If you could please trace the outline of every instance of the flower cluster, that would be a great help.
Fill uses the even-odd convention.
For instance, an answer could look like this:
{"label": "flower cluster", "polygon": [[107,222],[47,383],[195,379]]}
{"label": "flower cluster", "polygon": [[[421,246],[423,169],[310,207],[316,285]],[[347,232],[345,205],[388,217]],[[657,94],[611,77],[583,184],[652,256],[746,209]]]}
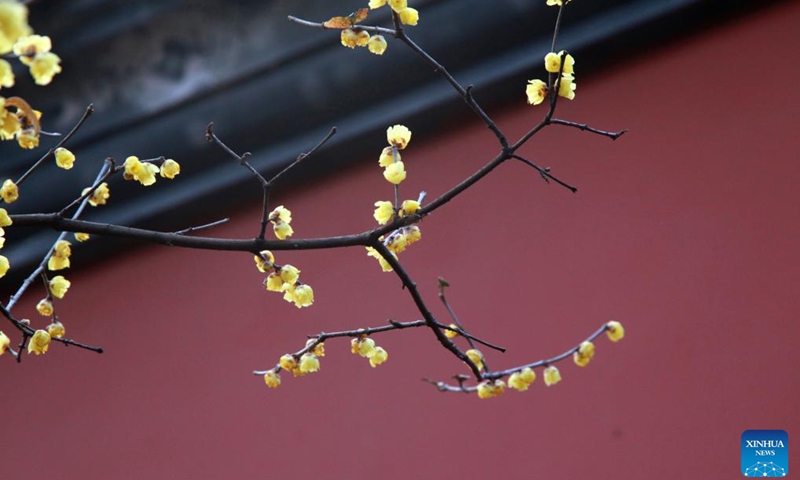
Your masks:
{"label": "flower cluster", "polygon": [[290,372],[296,377],[319,371],[320,367],[319,357],[325,357],[325,352],[324,343],[313,339],[309,339],[306,344],[307,351],[301,355],[294,354],[286,354],[280,357],[278,366],[275,369],[267,371],[264,375],[264,380],[267,386],[271,388],[276,388],[280,386],[281,382],[281,378],[278,372],[282,370]]}
{"label": "flower cluster", "polygon": [[314,293],[312,287],[299,281],[300,270],[290,264],[282,265],[275,264],[275,258],[272,252],[268,250],[263,250],[254,257],[257,269],[263,273],[269,273],[264,282],[267,291],[282,292],[284,300],[294,304],[298,308],[307,307],[313,304],[314,298]]}
{"label": "flower cluster", "polygon": [[595,347],[593,343],[589,341],[584,341],[574,353],[573,356],[574,363],[579,366],[583,367],[589,364],[595,353]]}
{"label": "flower cluster", "polygon": [[393,11],[398,17],[400,21],[403,25],[417,26],[419,18],[419,13],[416,9],[408,7],[407,0],[369,0],[369,8],[374,10],[388,4]]}
{"label": "flower cluster", "polygon": [[126,180],[136,180],[144,186],[152,186],[156,181],[155,173],[159,173],[162,178],[172,179],[180,173],[180,165],[175,161],[171,159],[164,160],[160,168],[156,165],[149,161],[140,161],[138,157],[134,156],[130,156],[125,159],[123,178]]}
{"label": "flower cluster", "polygon": [[[4,208],[0,208],[0,250],[4,247],[5,243],[5,239],[4,234],[5,234],[4,227],[12,225],[12,221],[6,210]],[[0,255],[0,279],[6,274],[10,267],[9,260],[4,256]]]}
{"label": "flower cluster", "polygon": [[[576,83],[574,77],[574,67],[575,61],[573,57],[564,50],[557,53],[551,52],[546,55],[544,60],[545,68],[549,73],[561,75],[557,81],[558,88],[557,92],[559,96],[572,100],[575,96]],[[549,90],[548,84],[543,81],[538,79],[529,80],[526,89],[527,100],[529,104],[536,105],[542,103],[545,99]]]}
{"label": "flower cluster", "polygon": [[48,269],[52,271],[61,270],[70,267],[71,243],[65,240],[58,240],[56,243],[52,253],[48,261]]}
{"label": "flower cluster", "polygon": [[382,55],[385,51],[387,47],[387,42],[382,35],[371,35],[365,30],[356,27],[354,28],[347,28],[341,31],[341,41],[342,45],[352,49],[356,47],[367,47],[370,52],[377,55]]}
{"label": "flower cluster", "polygon": [[292,219],[290,210],[287,209],[282,205],[275,208],[268,217],[268,219],[273,225],[273,232],[278,239],[283,240],[293,235],[293,230],[290,224]]}
{"label": "flower cluster", "polygon": [[351,352],[362,357],[370,359],[369,360],[370,365],[374,368],[388,360],[388,352],[383,348],[376,345],[374,340],[365,335],[362,335],[351,340]]}
{"label": "flower cluster", "polygon": [[[60,59],[57,55],[51,52],[52,46],[51,38],[45,36],[35,35],[28,22],[28,10],[25,4],[18,2],[5,0],[0,2],[0,55],[12,54],[18,58],[21,63],[27,66],[37,85],[48,85],[56,74],[61,73]],[[14,85],[15,80],[11,64],[6,60],[0,58],[0,87],[10,87]]]}
{"label": "flower cluster", "polygon": [[531,384],[536,380],[536,373],[529,367],[522,368],[522,370],[512,373],[508,380],[508,386],[518,391],[526,391]]}

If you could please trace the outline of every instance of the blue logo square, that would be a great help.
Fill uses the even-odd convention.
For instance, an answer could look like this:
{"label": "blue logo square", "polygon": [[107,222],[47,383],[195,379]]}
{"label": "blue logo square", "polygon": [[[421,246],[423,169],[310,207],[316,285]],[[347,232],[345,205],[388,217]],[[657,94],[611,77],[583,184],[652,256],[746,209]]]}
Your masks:
{"label": "blue logo square", "polygon": [[741,472],[746,477],[785,477],[788,473],[788,433],[783,430],[746,430],[741,437]]}

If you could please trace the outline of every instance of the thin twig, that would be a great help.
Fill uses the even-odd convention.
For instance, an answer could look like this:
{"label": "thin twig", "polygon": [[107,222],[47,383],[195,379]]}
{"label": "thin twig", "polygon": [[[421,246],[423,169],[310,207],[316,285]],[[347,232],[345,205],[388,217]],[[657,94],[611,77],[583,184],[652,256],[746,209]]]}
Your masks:
{"label": "thin twig", "polygon": [[561,119],[553,118],[549,123],[577,128],[582,131],[586,131],[610,138],[611,140],[615,140],[627,132],[629,130],[625,129],[616,132],[600,130],[585,124],[578,123]]}

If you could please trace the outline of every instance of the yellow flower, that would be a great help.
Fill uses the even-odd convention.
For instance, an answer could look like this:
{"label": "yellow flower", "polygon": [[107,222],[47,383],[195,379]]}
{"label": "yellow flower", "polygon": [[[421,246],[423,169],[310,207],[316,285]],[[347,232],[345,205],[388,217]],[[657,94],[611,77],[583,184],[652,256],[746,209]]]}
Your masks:
{"label": "yellow flower", "polygon": [[406,8],[398,12],[400,19],[401,23],[405,25],[416,26],[418,23],[419,17],[419,13],[416,9],[412,8]]}
{"label": "yellow flower", "polygon": [[508,384],[509,387],[519,391],[526,391],[531,383],[536,380],[536,374],[531,368],[527,367],[522,370],[514,373],[509,377]]}
{"label": "yellow flower", "polygon": [[275,235],[277,239],[284,240],[293,235],[293,228],[287,223],[279,220],[273,224],[273,230]]}
{"label": "yellow flower", "polygon": [[[95,188],[95,189],[92,193],[88,198],[88,203],[93,207],[100,205],[106,205],[107,200],[110,196],[110,190],[107,183],[103,182]],[[82,195],[87,194],[91,187],[88,187],[82,191]]]}
{"label": "yellow flower", "polygon": [[12,225],[12,221],[6,210],[4,208],[0,208],[0,227],[6,227]]}
{"label": "yellow flower", "polygon": [[287,264],[280,268],[280,276],[284,283],[293,286],[298,281],[300,271],[295,267],[289,264]]}
{"label": "yellow flower", "polygon": [[10,339],[1,331],[0,332],[0,355],[4,354],[9,347],[10,343]]}
{"label": "yellow flower", "polygon": [[[387,48],[387,43],[385,39],[382,35],[373,35],[369,40],[367,44],[369,51],[374,54],[379,55],[383,54]],[[12,85],[13,83],[13,77],[12,79]]]}
{"label": "yellow flower", "polygon": [[33,58],[29,66],[31,75],[33,76],[36,84],[39,85],[46,85],[50,84],[54,76],[62,71],[60,64],[61,59],[55,53],[47,52],[46,53],[38,54]]}
{"label": "yellow flower", "polygon": [[28,10],[26,5],[13,1],[2,1],[0,4],[0,54],[11,52],[15,42],[21,37],[30,34],[32,30],[28,23]]}
{"label": "yellow flower", "polygon": [[160,176],[168,179],[172,179],[180,173],[180,164],[172,159],[168,159],[161,165],[160,172]]}
{"label": "yellow flower", "polygon": [[8,88],[14,86],[15,79],[12,67],[10,63],[4,59],[0,59],[0,86]]}
{"label": "yellow flower", "polygon": [[297,308],[307,307],[313,304],[314,299],[314,295],[313,290],[309,285],[304,284],[298,286],[294,289],[293,298],[294,303]]}
{"label": "yellow flower", "polygon": [[56,321],[47,326],[47,332],[51,338],[63,338],[65,334],[65,329],[62,323]]}
{"label": "yellow flower", "polygon": [[458,326],[455,324],[450,324],[449,327],[457,330],[444,330],[444,333],[447,338],[451,339],[456,337],[459,335],[458,330],[457,332]]}
{"label": "yellow flower", "polygon": [[86,233],[82,232],[77,232],[74,234],[74,238],[79,242],[84,242],[90,239],[90,235]]}
{"label": "yellow flower", "polygon": [[548,386],[554,385],[561,381],[561,376],[559,371],[556,366],[550,366],[546,367],[543,374],[544,378],[544,383]]}
{"label": "yellow flower", "polygon": [[394,215],[394,209],[392,203],[388,201],[379,201],[374,203],[376,208],[373,215],[375,219],[380,225],[384,225],[390,221]]}
{"label": "yellow flower", "polygon": [[268,291],[279,292],[283,291],[283,281],[280,275],[276,273],[270,273],[267,278],[265,282],[265,286]]}
{"label": "yellow flower", "polygon": [[52,271],[60,270],[65,268],[69,268],[70,264],[71,247],[69,242],[65,240],[59,240],[56,244],[54,251],[48,261],[48,269]]}
{"label": "yellow flower", "polygon": [[385,242],[386,247],[392,252],[396,253],[400,253],[404,251],[407,245],[407,241],[405,236],[400,232],[396,232],[388,237],[388,238]]}
{"label": "yellow flower", "polygon": [[54,310],[52,302],[46,298],[42,298],[37,304],[36,308],[39,314],[43,316],[48,316],[48,317],[53,315]]}
{"label": "yellow flower", "polygon": [[[378,260],[381,267],[384,272],[389,272],[393,270],[391,266],[388,261],[387,261],[381,256],[379,252],[372,247],[366,247],[367,251],[367,255],[375,258]],[[392,254],[396,259],[396,256],[393,252]]]}
{"label": "yellow flower", "polygon": [[[547,0],[546,4],[549,6],[560,6],[562,5],[562,0]],[[563,3],[564,4],[569,3],[570,0],[565,0]]]}
{"label": "yellow flower", "polygon": [[367,31],[363,30],[359,30],[356,34],[357,39],[356,41],[356,45],[360,47],[362,47],[367,46],[370,39],[370,35]]}
{"label": "yellow flower", "polygon": [[376,9],[386,4],[387,0],[370,0],[369,3],[369,8],[372,9]]}
{"label": "yellow flower", "polygon": [[270,388],[278,388],[281,383],[281,379],[279,374],[275,372],[270,370],[264,376],[265,384]]}
{"label": "yellow flower", "polygon": [[[310,351],[312,353],[320,357],[324,357],[325,353],[324,342],[320,342],[315,345]],[[312,339],[308,339],[306,343],[306,347],[310,346],[318,340],[313,338]]]}
{"label": "yellow flower", "polygon": [[359,39],[358,38],[358,34],[350,28],[342,30],[340,37],[342,45],[351,49],[355,48],[358,44]]}
{"label": "yellow flower", "polygon": [[572,75],[563,74],[559,83],[558,95],[562,97],[566,98],[570,100],[574,99],[575,95],[576,84]]}
{"label": "yellow flower", "polygon": [[526,88],[527,102],[533,105],[537,105],[543,102],[546,97],[547,93],[547,84],[539,79],[529,80]]}
{"label": "yellow flower", "polygon": [[574,352],[573,359],[576,365],[583,367],[589,364],[595,353],[595,347],[593,343],[588,341],[583,341],[576,352]]}
{"label": "yellow flower", "polygon": [[483,362],[484,358],[483,353],[476,349],[470,349],[465,352],[467,356],[477,367],[480,370],[484,369],[484,365]]}
{"label": "yellow flower", "polygon": [[407,8],[407,0],[388,0],[388,3],[391,8],[396,12],[401,12],[402,10]]}
{"label": "yellow flower", "polygon": [[370,365],[374,368],[383,363],[387,361],[388,357],[388,352],[381,347],[375,347],[372,353],[368,358],[369,358]]}
{"label": "yellow flower", "polygon": [[505,384],[502,380],[498,379],[494,381],[488,380],[481,382],[478,386],[477,391],[479,398],[486,399],[502,395],[505,389]]}
{"label": "yellow flower", "polygon": [[124,178],[127,180],[134,179],[140,182],[144,186],[150,186],[156,182],[155,174],[159,172],[159,167],[148,162],[142,162],[135,156],[129,156],[124,163]]}
{"label": "yellow flower", "polygon": [[320,363],[318,357],[312,353],[308,352],[303,354],[300,360],[299,365],[299,371],[302,373],[310,373],[317,372],[320,367]]}
{"label": "yellow flower", "polygon": [[406,200],[401,204],[400,211],[400,216],[405,217],[413,214],[417,212],[420,208],[420,202],[413,200]]}
{"label": "yellow flower", "polygon": [[270,221],[282,221],[288,224],[292,221],[291,211],[287,209],[282,205],[277,207],[270,213],[269,218]]}
{"label": "yellow flower", "polygon": [[63,298],[70,286],[71,282],[62,276],[58,275],[49,281],[49,287],[52,295],[59,299]]}
{"label": "yellow flower", "polygon": [[611,341],[616,342],[624,338],[625,333],[624,328],[620,322],[612,320],[606,324],[606,333],[608,337]]}
{"label": "yellow flower", "polygon": [[563,50],[557,53],[551,52],[546,55],[544,60],[546,70],[551,73],[573,74],[574,72],[574,66],[575,60],[570,54],[566,54],[564,61],[564,65],[562,70],[561,63],[561,58],[565,51]]}
{"label": "yellow flower", "polygon": [[411,135],[411,131],[405,126],[398,124],[387,128],[387,140],[389,144],[400,150],[404,150],[410,141]]}
{"label": "yellow flower", "polygon": [[26,65],[30,65],[32,61],[32,58],[38,54],[49,52],[52,48],[52,44],[51,40],[48,36],[34,35],[29,35],[18,38],[13,47],[13,53],[18,56],[20,61]]}
{"label": "yellow flower", "polygon": [[10,267],[9,260],[4,256],[0,255],[0,278],[2,278],[6,274]]}
{"label": "yellow flower", "polygon": [[404,164],[401,160],[388,166],[384,171],[383,175],[386,180],[393,184],[397,185],[401,183],[406,177],[406,172],[404,168]]}
{"label": "yellow flower", "polygon": [[17,185],[10,179],[6,179],[0,188],[0,195],[6,203],[10,204],[17,200],[19,196],[19,191]]}
{"label": "yellow flower", "polygon": [[395,162],[395,154],[397,161],[401,161],[401,155],[392,146],[388,146],[383,149],[379,158],[379,165],[382,167],[387,167]]}
{"label": "yellow flower", "polygon": [[18,143],[21,148],[26,149],[31,149],[36,148],[39,144],[39,138],[38,133],[35,128],[31,127],[26,127],[16,131],[16,138]]}
{"label": "yellow flower", "polygon": [[414,225],[408,227],[404,227],[402,230],[406,242],[409,246],[412,244],[420,240],[421,240],[421,231],[418,226]]}
{"label": "yellow flower", "polygon": [[368,337],[359,337],[351,339],[351,352],[359,355],[363,357],[370,357],[374,352],[376,348],[374,340]]}
{"label": "yellow flower", "polygon": [[282,368],[287,371],[292,371],[296,369],[298,365],[295,357],[290,354],[286,354],[279,358],[279,363]]}
{"label": "yellow flower", "polygon": [[[20,130],[21,124],[18,118],[15,114],[10,113],[4,108],[0,108],[0,116],[1,120],[0,127],[0,139],[5,140],[9,140],[14,138]],[[3,100],[0,100],[0,106],[4,104]]]}
{"label": "yellow flower", "polygon": [[28,345],[28,354],[33,353],[36,355],[43,354],[47,352],[51,339],[50,335],[47,331],[43,330],[36,330],[34,334],[30,339]]}
{"label": "yellow flower", "polygon": [[271,271],[274,265],[275,258],[272,252],[268,250],[263,250],[259,252],[259,254],[254,256],[254,258],[257,268],[260,272],[265,273],[268,271]]}
{"label": "yellow flower", "polygon": [[68,170],[72,168],[75,160],[75,156],[70,150],[60,147],[55,150],[55,159],[58,167],[63,169]]}

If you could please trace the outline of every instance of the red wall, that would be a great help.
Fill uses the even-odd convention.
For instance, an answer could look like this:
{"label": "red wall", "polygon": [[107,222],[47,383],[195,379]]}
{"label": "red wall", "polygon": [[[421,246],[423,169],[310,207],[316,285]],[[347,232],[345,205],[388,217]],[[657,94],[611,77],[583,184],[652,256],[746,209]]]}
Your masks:
{"label": "red wall", "polygon": [[[739,437],[745,429],[786,429],[792,439],[791,470],[798,469],[800,378],[795,355],[800,334],[798,248],[798,104],[796,48],[799,43],[800,3],[785,2],[594,77],[578,77],[577,99],[563,104],[561,116],[601,127],[631,129],[617,142],[571,130],[551,128],[525,148],[525,153],[581,188],[577,195],[541,182],[533,170],[509,163],[422,224],[423,240],[401,256],[439,317],[446,318],[435,297],[436,277],[442,275],[452,283],[449,297],[469,329],[510,349],[505,355],[488,354],[496,369],[561,353],[611,318],[622,320],[629,335],[619,345],[600,339],[595,360],[585,369],[563,363],[563,383],[547,388],[538,379],[529,392],[481,402],[477,397],[438,393],[420,377],[443,379],[466,370],[422,329],[375,337],[391,354],[388,363],[376,369],[349,353],[347,342],[329,342],[320,373],[297,379],[285,376],[282,388],[270,391],[250,370],[273,365],[281,354],[301,348],[305,334],[419,318],[395,276],[382,273],[361,248],[278,254],[278,261],[295,263],[317,294],[314,307],[300,311],[265,290],[249,255],[157,248],[126,251],[103,266],[72,272],[73,288],[58,308],[71,336],[107,348],[102,356],[54,345],[46,356],[26,357],[20,366],[2,357],[0,466],[5,476],[96,479],[239,478],[572,478],[725,479],[739,477]],[[299,191],[276,191],[273,198],[292,209],[297,236],[344,234],[372,227],[372,202],[392,195],[375,161]],[[435,196],[477,168],[496,151],[488,130],[472,123],[432,140],[413,140],[404,157],[409,173],[403,196],[415,197],[421,188]],[[525,106],[521,79],[519,108],[494,113],[501,125],[516,136],[537,120],[543,110]],[[214,234],[244,237],[256,234],[259,211],[255,204]],[[33,317],[34,294],[16,312]]]}

